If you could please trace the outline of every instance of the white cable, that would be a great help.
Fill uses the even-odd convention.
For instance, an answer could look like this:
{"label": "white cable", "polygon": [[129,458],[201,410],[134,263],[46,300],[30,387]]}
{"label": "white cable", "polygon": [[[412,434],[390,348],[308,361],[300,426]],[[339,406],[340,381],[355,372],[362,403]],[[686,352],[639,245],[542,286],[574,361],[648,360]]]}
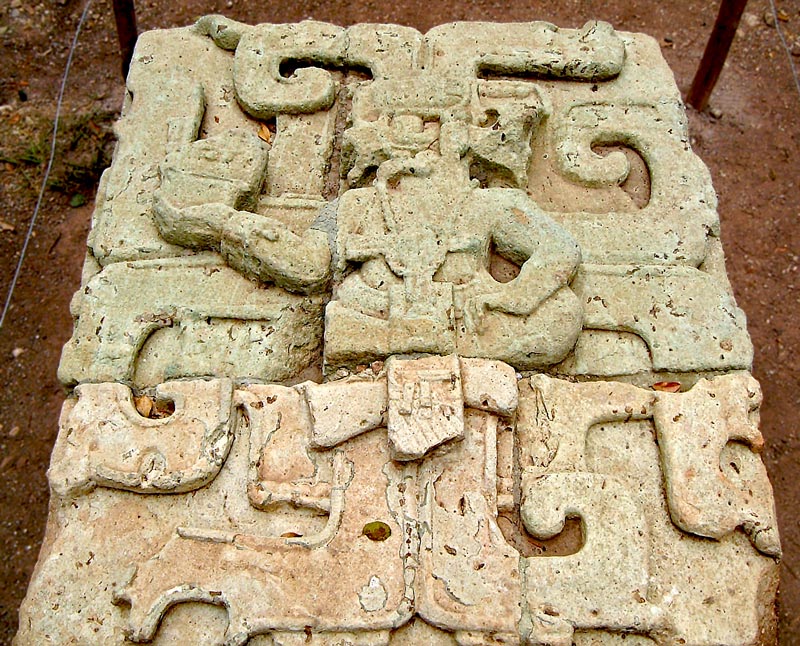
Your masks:
{"label": "white cable", "polygon": [[798,93],[800,95],[800,78],[798,78],[798,73],[794,63],[793,57],[782,32],[774,0],[769,0],[774,21],[775,27],[788,59]]}
{"label": "white cable", "polygon": [[69,52],[64,73],[59,91],[54,122],[50,155],[32,218],[31,219],[15,271],[0,318],[0,330],[1,330],[7,313],[10,307],[11,301],[21,270],[26,253],[39,212],[55,156],[58,126],[66,84],[79,35],[86,18],[92,0],[87,0],[78,24]]}

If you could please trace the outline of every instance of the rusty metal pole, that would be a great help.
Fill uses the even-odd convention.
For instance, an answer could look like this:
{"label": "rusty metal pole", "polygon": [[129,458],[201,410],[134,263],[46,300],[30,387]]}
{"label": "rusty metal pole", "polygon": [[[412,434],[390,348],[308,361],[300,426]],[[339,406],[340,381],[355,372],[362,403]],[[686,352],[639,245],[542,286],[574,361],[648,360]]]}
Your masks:
{"label": "rusty metal pole", "polygon": [[134,0],[113,0],[113,6],[122,62],[122,69],[123,77],[127,78],[129,68],[132,57],[135,44],[138,36],[137,31]]}
{"label": "rusty metal pole", "polygon": [[706,108],[711,94],[722,70],[746,4],[748,0],[721,0],[719,11],[711,34],[699,66],[686,98],[686,103],[701,111]]}

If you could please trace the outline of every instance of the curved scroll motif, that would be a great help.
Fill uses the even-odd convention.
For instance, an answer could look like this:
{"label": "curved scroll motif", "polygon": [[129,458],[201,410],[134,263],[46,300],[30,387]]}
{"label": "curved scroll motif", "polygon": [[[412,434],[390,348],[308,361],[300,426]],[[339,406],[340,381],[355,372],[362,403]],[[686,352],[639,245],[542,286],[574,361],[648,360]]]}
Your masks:
{"label": "curved scroll motif", "polygon": [[[670,634],[689,643],[712,634],[719,643],[751,643],[758,631],[759,618],[728,595],[716,602],[714,592],[742,578],[738,570],[728,569],[732,554],[741,554],[750,562],[770,562],[754,551],[743,536],[731,535],[739,525],[757,550],[770,557],[780,553],[769,484],[757,452],[761,439],[756,428],[760,394],[751,376],[740,374],[699,381],[689,392],[667,393],[616,382],[573,383],[539,374],[521,383],[515,454],[522,472],[519,484],[522,523],[529,534],[544,540],[561,532],[565,519],[580,517],[586,544],[569,556],[539,556],[522,558],[528,608],[522,621],[534,644],[570,644],[573,629],[608,629],[652,635]],[[690,587],[681,587],[702,560],[714,573],[697,577]],[[771,573],[749,588],[752,595],[760,585],[772,585]],[[688,534],[718,538],[720,543],[699,539]],[[719,616],[722,628],[707,631]],[[727,621],[723,618],[741,612],[741,618]]]}
{"label": "curved scroll motif", "polygon": [[166,419],[143,418],[133,405],[131,389],[119,383],[85,384],[76,387],[77,401],[65,407],[60,423],[61,427],[48,475],[51,486],[59,495],[70,496],[84,494],[99,486],[142,493],[174,493],[191,491],[205,485],[217,475],[231,447],[233,436],[230,420],[232,409],[232,383],[228,380],[166,382],[156,389],[156,398],[173,400],[176,411]]}
{"label": "curved scroll motif", "polygon": [[570,644],[574,629],[598,628],[647,632],[663,624],[663,610],[647,602],[649,581],[648,528],[642,509],[624,484],[609,476],[591,473],[552,473],[541,476],[527,469],[522,476],[521,517],[526,528],[534,537],[551,538],[563,530],[565,518],[579,516],[585,528],[586,542],[578,553],[567,556],[522,558],[528,615],[523,618],[523,626],[527,623],[528,643],[545,644]]}
{"label": "curved scroll motif", "polygon": [[[335,100],[336,82],[326,67],[355,68],[368,68],[374,77],[385,77],[411,71],[419,65],[418,59],[423,36],[412,28],[397,26],[356,25],[348,29],[321,22],[311,21],[288,25],[261,25],[254,27],[239,24],[220,16],[208,16],[198,22],[196,30],[213,38],[218,47],[236,50],[234,61],[234,82],[238,98],[244,110],[256,118],[266,119],[279,114],[305,114],[329,109]],[[302,65],[289,76],[282,74],[281,65],[288,62]]]}
{"label": "curved scroll motif", "polygon": [[622,144],[633,148],[646,162],[651,178],[651,199],[645,208],[633,214],[612,212],[607,214],[567,213],[551,215],[571,231],[579,243],[586,262],[617,264],[639,262],[650,264],[678,264],[699,266],[706,257],[708,234],[717,235],[719,227],[716,204],[708,169],[689,148],[686,118],[677,100],[666,100],[659,103],[580,104],[571,106],[559,120],[556,136],[556,158],[560,171],[574,182],[590,187],[616,185],[627,177],[629,166],[623,152],[613,152],[604,158],[592,150],[593,145]]}
{"label": "curved scroll motif", "polygon": [[285,60],[306,61],[340,67],[344,63],[347,44],[346,30],[341,27],[314,21],[307,21],[299,24],[281,25],[261,25],[245,32],[237,45],[234,61],[234,82],[238,98],[244,110],[256,118],[265,119],[280,113],[309,113],[327,109],[331,106],[335,98],[335,82],[328,71],[314,67],[299,68],[288,78],[281,74],[280,66]]}

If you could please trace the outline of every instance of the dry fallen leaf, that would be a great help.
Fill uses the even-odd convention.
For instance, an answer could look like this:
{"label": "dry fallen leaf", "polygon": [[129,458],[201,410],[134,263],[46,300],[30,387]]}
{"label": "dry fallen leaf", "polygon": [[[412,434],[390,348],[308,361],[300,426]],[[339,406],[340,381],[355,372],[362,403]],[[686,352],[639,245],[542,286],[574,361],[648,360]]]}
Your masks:
{"label": "dry fallen leaf", "polygon": [[171,416],[175,411],[175,406],[173,401],[168,399],[156,399],[155,401],[153,410],[150,416],[155,419],[160,419]]}
{"label": "dry fallen leaf", "polygon": [[134,402],[135,406],[140,415],[146,418],[149,418],[153,409],[153,400],[147,395],[143,395],[139,396],[134,396]]}
{"label": "dry fallen leaf", "polygon": [[268,143],[271,141],[271,133],[266,124],[262,123],[259,128],[258,135],[259,138]]}
{"label": "dry fallen leaf", "polygon": [[658,382],[653,384],[652,387],[654,390],[663,392],[676,393],[681,390],[681,384],[678,382],[662,381],[664,382]]}
{"label": "dry fallen leaf", "polygon": [[171,416],[175,411],[175,407],[174,402],[168,399],[157,399],[145,394],[133,396],[134,404],[139,414],[146,418],[153,419],[162,419]]}
{"label": "dry fallen leaf", "polygon": [[15,231],[15,226],[3,220],[0,220],[0,231]]}

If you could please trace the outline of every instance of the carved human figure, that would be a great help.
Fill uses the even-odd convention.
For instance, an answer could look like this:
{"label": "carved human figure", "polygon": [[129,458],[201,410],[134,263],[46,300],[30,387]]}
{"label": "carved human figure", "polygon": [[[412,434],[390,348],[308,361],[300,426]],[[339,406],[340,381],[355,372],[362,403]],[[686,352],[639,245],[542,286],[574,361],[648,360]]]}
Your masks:
{"label": "carved human figure", "polygon": [[218,136],[185,143],[170,154],[161,166],[162,183],[154,197],[154,215],[161,234],[167,241],[190,248],[218,250],[229,265],[249,278],[275,284],[290,291],[308,294],[325,290],[330,276],[330,252],[327,235],[314,227],[298,233],[278,219],[256,212],[257,201],[266,175],[268,146],[255,135],[233,130]]}
{"label": "carved human figure", "polygon": [[[395,354],[422,352],[500,359],[521,370],[557,363],[573,346],[581,326],[581,307],[568,285],[580,261],[579,247],[566,231],[543,214],[521,189],[481,188],[470,178],[469,129],[463,122],[446,118],[439,127],[438,152],[396,149],[394,157],[380,164],[373,187],[349,190],[340,199],[338,218],[339,271],[345,275],[326,311],[326,363],[329,367],[373,360]],[[490,275],[491,250],[519,267],[519,275],[504,284]]]}

